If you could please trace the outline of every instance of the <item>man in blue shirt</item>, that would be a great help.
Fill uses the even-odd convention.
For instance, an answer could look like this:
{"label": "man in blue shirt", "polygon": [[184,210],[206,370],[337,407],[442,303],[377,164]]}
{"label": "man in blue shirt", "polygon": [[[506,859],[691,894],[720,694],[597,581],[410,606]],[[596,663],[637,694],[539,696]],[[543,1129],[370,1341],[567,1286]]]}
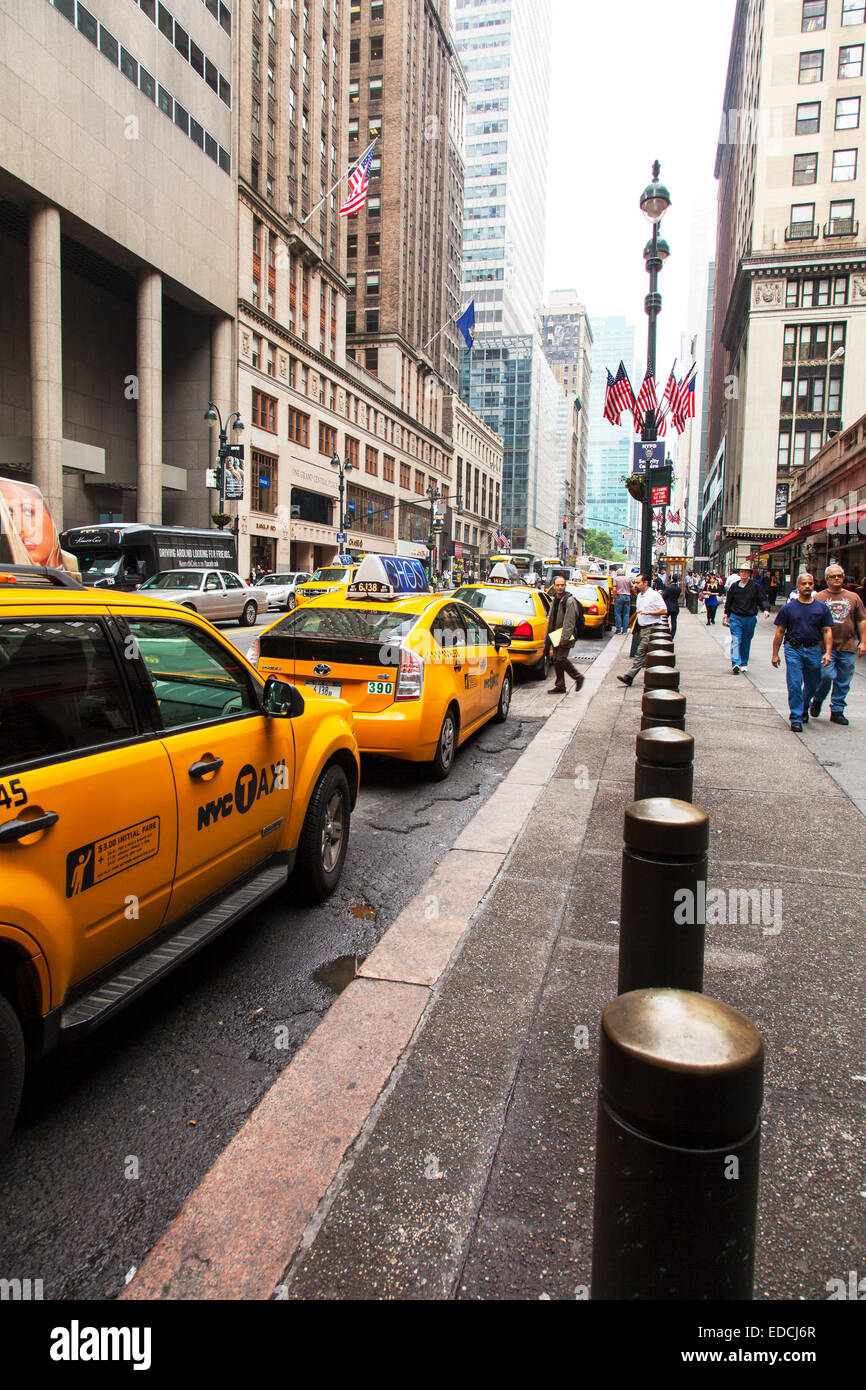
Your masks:
{"label": "man in blue shirt", "polygon": [[798,576],[797,595],[785,604],[775,619],[776,630],[773,643],[772,662],[774,667],[780,667],[780,649],[784,635],[785,643],[786,675],[791,730],[799,733],[809,721],[808,711],[821,677],[821,668],[830,664],[832,658],[833,616],[828,605],[814,598],[814,580],[811,574],[805,573]]}

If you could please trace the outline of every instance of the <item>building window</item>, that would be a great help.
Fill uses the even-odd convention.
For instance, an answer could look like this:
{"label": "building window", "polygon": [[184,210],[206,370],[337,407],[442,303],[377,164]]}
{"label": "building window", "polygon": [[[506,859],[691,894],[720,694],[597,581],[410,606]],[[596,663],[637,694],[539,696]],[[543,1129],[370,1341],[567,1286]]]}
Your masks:
{"label": "building window", "polygon": [[848,302],[848,276],[838,276],[834,278],[833,291],[833,303],[834,307],[846,306]]}
{"label": "building window", "polygon": [[803,281],[802,290],[801,307],[808,308],[830,306],[831,284],[830,279],[811,279]]}
{"label": "building window", "polygon": [[851,235],[855,234],[854,211],[854,201],[849,199],[844,201],[832,201],[830,205],[830,220],[828,230],[830,235]]}
{"label": "building window", "polygon": [[261,368],[262,352],[262,339],[260,335],[252,334],[252,366],[257,369]]}
{"label": "building window", "polygon": [[277,399],[253,389],[252,394],[252,407],[251,414],[252,424],[271,433],[277,433]]}
{"label": "building window", "polygon": [[354,469],[359,469],[360,447],[359,442],[356,438],[346,435],[345,440],[345,459],[346,463],[350,463]]}
{"label": "building window", "polygon": [[337,433],[336,428],[321,422],[319,424],[319,453],[329,458],[333,457],[337,449]]}
{"label": "building window", "polygon": [[384,0],[371,0],[370,11],[370,16],[372,21],[379,21],[384,19]]}
{"label": "building window", "polygon": [[383,94],[383,81],[381,77],[374,77],[369,80],[369,98],[371,102],[381,102]]}
{"label": "building window", "polygon": [[373,295],[378,296],[380,288],[380,275],[378,271],[373,272],[367,272],[366,277],[366,291],[367,295]]}
{"label": "building window", "polygon": [[823,78],[823,68],[824,54],[823,50],[800,53],[799,70],[799,83],[804,85],[821,82]]}
{"label": "building window", "polygon": [[815,102],[811,103],[801,103],[797,105],[796,126],[795,132],[797,135],[819,133],[820,129],[821,102]]}
{"label": "building window", "polygon": [[414,479],[414,489],[416,493],[423,494],[425,490],[425,475],[423,471],[415,470]]}
{"label": "building window", "polygon": [[852,181],[857,177],[857,148],[844,150],[836,150],[833,155],[832,182]]}
{"label": "building window", "polygon": [[860,120],[860,106],[861,98],[857,97],[837,99],[836,108],[835,129],[838,130],[859,128]]}
{"label": "building window", "polygon": [[795,308],[799,306],[799,282],[795,280],[788,280],[786,288],[786,307],[793,307]]}
{"label": "building window", "polygon": [[383,454],[383,481],[388,482],[394,482],[395,476],[395,459],[387,454]]}
{"label": "building window", "polygon": [[809,32],[817,30],[823,30],[826,26],[826,18],[827,0],[804,0],[801,26],[802,32]]}
{"label": "building window", "polygon": [[354,80],[349,82],[349,101],[352,103],[358,103],[360,100],[360,88],[358,80]]}
{"label": "building window", "polygon": [[408,464],[400,463],[400,487],[408,491],[411,486],[411,470]]}
{"label": "building window", "polygon": [[272,377],[276,377],[275,349],[274,345],[268,341],[266,351],[266,369],[268,374]]}
{"label": "building window", "polygon": [[789,230],[789,240],[812,238],[816,235],[814,222],[815,204],[791,205],[791,224]]}
{"label": "building window", "polygon": [[374,196],[367,199],[367,211],[368,217],[379,217],[381,213],[381,200],[379,196]]}
{"label": "building window", "polygon": [[793,184],[798,185],[812,184],[817,183],[818,153],[794,155]]}
{"label": "building window", "polygon": [[787,470],[790,465],[791,439],[790,426],[786,429],[780,429],[777,462],[777,469],[782,470]]}
{"label": "building window", "polygon": [[371,375],[378,376],[379,354],[378,348],[366,348],[364,356],[364,364],[365,368]]}
{"label": "building window", "polygon": [[357,257],[358,251],[358,235],[355,233],[347,235],[347,257],[352,258]]}
{"label": "building window", "polygon": [[368,309],[365,313],[365,332],[370,333],[374,333],[379,331],[379,309]]}
{"label": "building window", "polygon": [[367,257],[377,257],[380,255],[381,243],[381,234],[377,232],[367,234]]}
{"label": "building window", "polygon": [[365,454],[365,472],[378,477],[378,461],[379,457],[378,450],[367,444]]}
{"label": "building window", "polygon": [[302,447],[309,447],[309,430],[310,416],[290,406],[289,411],[288,438]]}
{"label": "building window", "polygon": [[348,124],[348,133],[350,141],[356,141],[359,137],[359,118],[354,117],[349,119]]}
{"label": "building window", "polygon": [[277,476],[278,458],[255,450],[251,450],[251,495],[250,504],[253,511],[272,514],[276,511],[277,497]]}
{"label": "building window", "polygon": [[860,24],[866,22],[866,3],[862,0],[842,0],[842,17],[841,21],[843,26]]}
{"label": "building window", "polygon": [[864,45],[845,46],[840,48],[839,65],[838,75],[840,79],[860,78],[863,74],[863,65]]}
{"label": "building window", "polygon": [[370,59],[373,61],[379,61],[384,59],[384,38],[381,34],[370,38]]}

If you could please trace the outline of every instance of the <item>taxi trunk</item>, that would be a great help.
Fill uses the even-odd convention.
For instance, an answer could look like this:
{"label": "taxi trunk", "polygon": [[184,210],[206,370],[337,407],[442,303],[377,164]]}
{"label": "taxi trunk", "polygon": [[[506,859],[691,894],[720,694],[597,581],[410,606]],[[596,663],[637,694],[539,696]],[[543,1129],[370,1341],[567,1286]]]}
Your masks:
{"label": "taxi trunk", "polygon": [[400,634],[394,639],[329,638],[323,635],[283,634],[273,631],[262,635],[260,642],[259,668],[263,675],[277,674],[304,689],[309,688],[322,696],[346,700],[355,713],[362,715],[380,713],[390,708],[399,697],[402,668],[403,682],[414,657],[400,647]]}

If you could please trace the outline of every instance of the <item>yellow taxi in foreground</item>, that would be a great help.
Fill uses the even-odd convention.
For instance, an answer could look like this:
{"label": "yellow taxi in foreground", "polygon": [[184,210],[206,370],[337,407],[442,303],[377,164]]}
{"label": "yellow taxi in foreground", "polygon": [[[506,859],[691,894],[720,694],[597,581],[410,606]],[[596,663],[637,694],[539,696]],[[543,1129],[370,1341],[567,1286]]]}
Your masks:
{"label": "yellow taxi in foreground", "polygon": [[295,683],[302,690],[349,702],[361,753],[381,754],[428,765],[429,774],[438,781],[450,773],[457,747],[489,719],[506,720],[513,688],[508,636],[496,633],[466,604],[430,591],[424,569],[416,559],[372,555],[365,557],[346,593],[314,600],[265,629],[249,651],[263,677],[276,676]]}
{"label": "yellow taxi in foreground", "polygon": [[309,579],[297,587],[295,593],[295,605],[300,606],[323,595],[343,589],[351,582],[357,570],[357,564],[351,557],[338,555],[330,565],[319,567]]}
{"label": "yellow taxi in foreground", "polygon": [[277,891],[319,900],[333,891],[341,875],[361,770],[348,705],[262,677],[214,627],[199,615],[144,595],[86,588],[59,571],[0,566],[0,1138],[11,1128],[20,1098],[25,1060],[90,1031]]}
{"label": "yellow taxi in foreground", "polygon": [[543,680],[547,676],[551,658],[546,642],[546,633],[550,602],[548,595],[526,585],[510,583],[505,566],[496,565],[486,583],[464,586],[455,590],[452,596],[481,614],[488,624],[506,631],[511,638],[510,656],[513,663],[527,668],[536,679]]}

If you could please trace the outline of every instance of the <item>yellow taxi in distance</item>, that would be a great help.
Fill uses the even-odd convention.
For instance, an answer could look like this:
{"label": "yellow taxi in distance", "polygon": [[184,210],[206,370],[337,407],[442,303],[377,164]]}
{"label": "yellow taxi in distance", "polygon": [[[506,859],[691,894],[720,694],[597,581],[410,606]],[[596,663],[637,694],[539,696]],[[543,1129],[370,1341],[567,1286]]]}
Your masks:
{"label": "yellow taxi in distance", "polygon": [[602,591],[607,607],[607,616],[606,625],[610,629],[614,624],[615,590],[613,576],[594,573],[586,575],[585,582],[595,586]]}
{"label": "yellow taxi in distance", "polygon": [[369,555],[362,561],[348,591],[314,600],[264,630],[248,654],[264,677],[275,675],[308,691],[349,702],[361,753],[380,754],[428,765],[429,774],[438,781],[450,773],[457,748],[489,719],[506,720],[513,688],[508,636],[497,634],[465,604],[431,590],[421,562],[400,557]]}
{"label": "yellow taxi in distance", "polygon": [[9,1132],[20,1100],[25,1060],[88,1032],[277,891],[319,900],[332,892],[341,876],[361,772],[349,707],[278,681],[265,682],[228,640],[201,616],[145,595],[86,588],[59,571],[2,565],[0,569],[0,1137]]}
{"label": "yellow taxi in distance", "polygon": [[[568,581],[565,588],[577,599],[580,611],[579,635],[586,631],[603,638],[607,622],[607,605],[605,595],[595,584],[585,583],[575,583]],[[548,590],[548,597],[552,599],[553,587]]]}
{"label": "yellow taxi in distance", "polygon": [[318,568],[309,580],[298,586],[295,593],[295,605],[300,606],[312,600],[346,587],[354,577],[357,570],[357,563],[349,556],[337,555],[332,564]]}
{"label": "yellow taxi in distance", "polygon": [[547,594],[527,586],[510,582],[505,566],[496,565],[486,583],[462,586],[454,591],[453,597],[481,614],[490,625],[507,631],[511,639],[510,657],[513,663],[527,668],[535,679],[542,680],[547,676],[551,659],[545,636],[551,600]]}

